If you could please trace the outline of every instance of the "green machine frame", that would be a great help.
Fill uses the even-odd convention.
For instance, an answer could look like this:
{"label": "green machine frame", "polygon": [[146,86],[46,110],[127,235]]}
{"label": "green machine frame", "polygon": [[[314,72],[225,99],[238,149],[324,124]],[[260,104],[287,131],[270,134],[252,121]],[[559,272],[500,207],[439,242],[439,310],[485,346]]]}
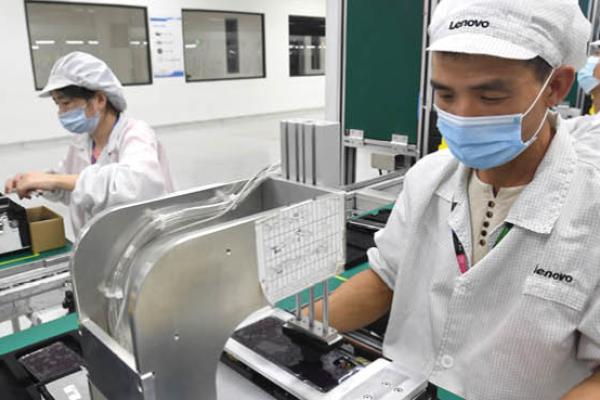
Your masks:
{"label": "green machine frame", "polygon": [[345,124],[348,129],[361,129],[367,138],[390,142],[394,133],[408,136],[410,144],[418,145],[419,102],[423,45],[423,27],[424,3],[417,1],[377,0],[374,5],[372,0],[347,0],[346,49],[346,95],[344,107]]}
{"label": "green machine frame", "polygon": [[428,73],[429,59],[425,51],[428,42],[427,29],[431,10],[437,4],[437,0],[408,1],[394,0],[328,0],[328,30],[327,119],[341,122],[342,130],[346,136],[345,164],[346,168],[346,184],[350,185],[355,182],[356,159],[356,148],[363,146],[378,147],[384,151],[406,156],[415,160],[428,153],[428,116],[426,104],[430,102],[426,77]]}
{"label": "green machine frame", "polygon": [[[428,74],[428,57],[425,51],[428,44],[427,28],[431,12],[438,0],[407,1],[393,0],[329,0],[328,16],[337,14],[343,20],[336,26],[328,20],[328,29],[337,30],[337,39],[342,43],[336,43],[328,36],[328,47],[339,54],[337,75],[328,80],[328,92],[333,85],[330,80],[337,80],[341,83],[335,89],[340,91],[337,116],[345,131],[354,130],[362,131],[366,140],[391,142],[394,135],[402,135],[408,139],[408,144],[416,149],[416,153],[422,153],[423,106],[427,97],[425,79]],[[328,69],[329,76],[333,69]]]}

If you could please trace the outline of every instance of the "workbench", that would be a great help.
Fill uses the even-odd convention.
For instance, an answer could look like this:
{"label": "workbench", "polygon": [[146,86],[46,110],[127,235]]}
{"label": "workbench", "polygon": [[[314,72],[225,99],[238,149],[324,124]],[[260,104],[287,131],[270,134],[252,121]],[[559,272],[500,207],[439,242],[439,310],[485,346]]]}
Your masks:
{"label": "workbench", "polygon": [[[63,318],[58,321],[52,321],[46,328],[41,317],[36,313],[45,309],[62,305],[70,280],[69,263],[72,247],[70,243],[62,248],[37,254],[26,252],[0,257],[0,321],[11,321],[15,334],[0,338],[0,355],[22,347],[26,347],[37,341],[41,341],[48,337],[73,329],[73,325],[68,323],[75,317]],[[19,320],[20,316],[27,316],[32,322],[32,328],[22,332]]]}
{"label": "workbench", "polygon": [[[28,299],[25,295],[38,294],[61,287],[69,280],[68,260],[71,252],[71,245],[66,248],[38,255],[30,254],[22,254],[17,257],[0,258],[0,311],[3,305]],[[63,338],[71,338],[76,341],[78,337],[78,314],[73,313],[53,321],[35,326],[4,338],[0,338],[0,366],[10,363],[17,364],[16,359],[22,354],[33,351]],[[217,373],[218,390],[219,398],[226,399],[240,398],[254,400],[276,398],[225,364],[220,364]],[[328,280],[330,290],[334,291],[346,281],[369,268],[368,264],[364,263],[353,267]],[[278,303],[277,307],[292,312],[296,307],[296,300],[293,296]],[[392,206],[387,206],[359,216],[352,220],[376,215],[381,211],[389,211]],[[460,400],[459,398],[443,391],[438,391],[439,400]],[[10,384],[6,376],[0,376],[0,394],[12,392],[1,386]],[[308,290],[301,294],[302,305],[308,304]],[[315,288],[316,298],[322,297],[322,284]],[[31,395],[23,392],[22,397],[15,397],[15,399],[31,400]],[[0,368],[0,375],[4,373],[4,369]]]}

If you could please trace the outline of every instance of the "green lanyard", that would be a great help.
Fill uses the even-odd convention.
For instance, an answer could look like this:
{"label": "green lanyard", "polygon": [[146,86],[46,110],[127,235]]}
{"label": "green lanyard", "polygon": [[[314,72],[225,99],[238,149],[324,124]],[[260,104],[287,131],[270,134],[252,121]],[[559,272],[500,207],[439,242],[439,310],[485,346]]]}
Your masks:
{"label": "green lanyard", "polygon": [[505,223],[505,224],[496,241],[493,247],[495,247],[494,248],[500,244],[500,243],[507,235],[511,230],[513,228],[513,224],[509,223]]}
{"label": "green lanyard", "polygon": [[[464,248],[455,232],[452,231],[453,238],[453,242],[458,265],[462,275],[468,271],[468,263]],[[509,223],[505,223],[493,247],[494,248],[499,245],[502,240],[506,237],[513,227],[513,224]]]}

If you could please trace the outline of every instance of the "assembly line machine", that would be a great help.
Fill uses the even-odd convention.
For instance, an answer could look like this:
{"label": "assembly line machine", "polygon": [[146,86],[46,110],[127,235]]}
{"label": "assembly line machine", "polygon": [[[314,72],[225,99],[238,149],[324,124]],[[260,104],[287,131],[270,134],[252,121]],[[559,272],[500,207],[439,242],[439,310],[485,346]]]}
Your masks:
{"label": "assembly line machine", "polygon": [[[266,173],[255,180],[218,185],[176,194],[165,198],[115,209],[96,218],[85,230],[75,248],[64,253],[9,266],[0,271],[0,310],[4,320],[13,321],[18,332],[18,317],[28,316],[36,330],[49,329],[45,338],[41,332],[34,338],[3,349],[33,378],[31,386],[47,399],[217,399],[217,368],[234,370],[256,383],[259,375],[269,384],[256,399],[286,391],[292,399],[357,399],[375,392],[373,399],[414,399],[423,393],[428,383],[405,367],[382,358],[374,347],[338,334],[332,327],[299,313],[307,293],[309,311],[317,298],[327,298],[330,288],[329,280],[342,273],[346,260],[346,221],[364,212],[359,207],[386,206],[395,196],[384,193],[350,193],[293,182]],[[62,318],[63,332],[51,329],[34,315],[49,304],[60,304],[74,289],[77,312]],[[219,379],[219,386],[228,393],[237,390],[229,380]],[[285,301],[292,301],[292,307],[277,307]]]}
{"label": "assembly line machine", "polygon": [[[16,334],[0,340],[0,383],[24,399],[162,400],[167,399],[282,399],[323,400],[354,399],[393,400],[436,399],[432,386],[400,360],[387,360],[381,352],[386,320],[359,331],[341,335],[328,324],[328,295],[347,279],[367,268],[365,251],[373,245],[373,234],[384,226],[403,183],[403,169],[367,182],[343,185],[343,157],[326,157],[311,150],[316,144],[343,152],[340,130],[328,122],[296,121],[282,123],[283,166],[264,169],[251,179],[184,191],[159,199],[123,206],[98,215],[83,231],[74,247],[0,265],[0,317],[13,323]],[[47,323],[40,310],[64,303],[64,316]],[[315,302],[323,303],[323,322],[315,320]],[[24,316],[33,327],[19,332]]]}

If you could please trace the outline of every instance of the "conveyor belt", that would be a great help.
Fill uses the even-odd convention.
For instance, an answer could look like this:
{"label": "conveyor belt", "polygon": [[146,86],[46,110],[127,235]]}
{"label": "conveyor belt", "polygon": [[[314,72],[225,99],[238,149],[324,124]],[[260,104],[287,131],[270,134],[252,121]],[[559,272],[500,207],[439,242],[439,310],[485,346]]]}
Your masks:
{"label": "conveyor belt", "polygon": [[[47,259],[62,255],[66,255],[72,251],[72,244],[68,243],[65,247],[40,253],[33,253],[29,251],[19,253],[6,256],[0,256],[0,271],[11,268],[22,266]],[[4,274],[0,274],[1,278]]]}

